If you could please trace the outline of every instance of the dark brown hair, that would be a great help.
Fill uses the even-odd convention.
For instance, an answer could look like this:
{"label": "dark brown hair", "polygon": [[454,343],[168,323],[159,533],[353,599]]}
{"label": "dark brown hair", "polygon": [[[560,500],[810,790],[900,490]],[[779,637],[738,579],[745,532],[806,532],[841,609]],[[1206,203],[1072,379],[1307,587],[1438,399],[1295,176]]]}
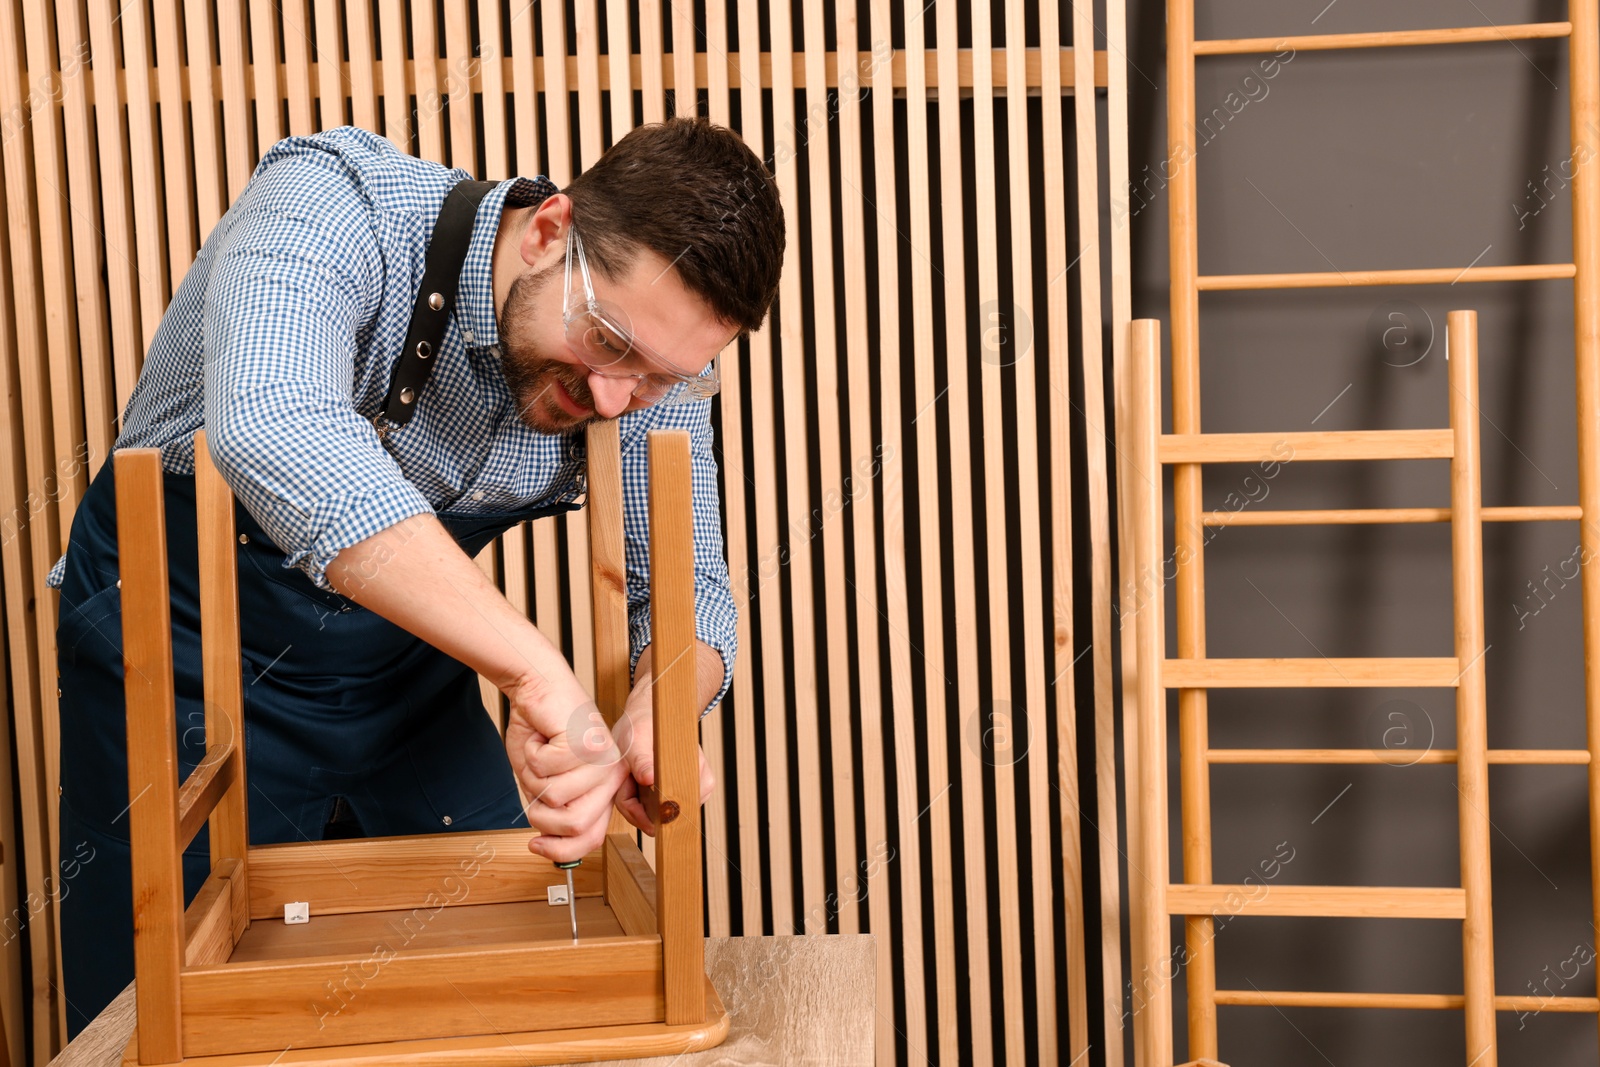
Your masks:
{"label": "dark brown hair", "polygon": [[747,332],[759,329],[776,295],[785,244],[784,214],[774,180],[759,159],[736,133],[700,118],[675,118],[633,129],[563,190],[572,199],[574,220],[590,259],[609,276],[617,277],[629,270],[640,247],[648,248],[672,263],[686,287],[706,300],[716,317]]}

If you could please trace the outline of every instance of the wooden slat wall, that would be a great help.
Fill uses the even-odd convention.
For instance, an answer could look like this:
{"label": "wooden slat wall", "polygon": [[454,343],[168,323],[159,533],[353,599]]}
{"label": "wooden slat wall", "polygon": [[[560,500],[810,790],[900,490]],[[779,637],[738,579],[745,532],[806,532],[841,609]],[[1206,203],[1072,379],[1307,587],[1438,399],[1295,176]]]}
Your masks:
{"label": "wooden slat wall", "polygon": [[[44,586],[89,476],[105,460],[149,341],[197,249],[274,140],[350,122],[381,132],[404,150],[488,177],[543,173],[564,184],[634,124],[695,112],[741,131],[776,173],[790,237],[779,299],[769,326],[726,351],[717,415],[728,556],[740,612],[741,651],[730,697],[702,731],[720,785],[704,815],[709,934],[877,933],[880,1063],[1079,1062],[1119,1050],[1117,945],[1100,961],[1098,928],[1117,930],[1116,867],[1094,868],[1117,839],[1115,811],[1086,822],[1114,797],[1114,782],[1078,781],[1079,760],[1107,762],[1110,698],[1106,504],[1094,103],[1065,106],[1075,84],[1108,84],[1106,51],[1075,55],[1070,40],[1094,32],[1085,3],[866,0],[572,0],[568,3],[296,0],[0,0],[0,191],[9,233],[0,244],[0,460],[0,575],[20,843],[0,797],[0,838],[15,875],[0,888],[0,905],[49,899],[55,865],[54,597]],[[593,681],[586,521],[580,515],[510,533],[479,561]],[[0,953],[12,1057],[43,1062],[61,1041],[53,907]],[[1128,306],[1113,280],[1113,335]]]}

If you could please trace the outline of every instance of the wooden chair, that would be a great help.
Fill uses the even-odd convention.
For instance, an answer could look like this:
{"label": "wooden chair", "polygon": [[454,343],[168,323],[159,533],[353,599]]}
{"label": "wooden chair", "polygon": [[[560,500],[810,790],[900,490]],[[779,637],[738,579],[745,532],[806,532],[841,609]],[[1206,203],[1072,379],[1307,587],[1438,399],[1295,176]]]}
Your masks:
{"label": "wooden chair", "polygon": [[[657,785],[649,802],[657,832],[657,870],[652,871],[629,833],[613,833],[575,872],[581,939],[572,942],[567,909],[548,906],[546,888],[566,884],[565,873],[525,848],[530,831],[473,832],[250,847],[248,842],[238,599],[233,498],[197,434],[196,465],[207,754],[185,782],[178,782],[171,635],[161,466],[157,450],[124,450],[115,454],[127,684],[128,737],[138,1021],[123,1064],[300,1064],[549,1063],[666,1054],[715,1047],[728,1033],[729,1017],[705,974],[702,930],[689,441],[684,432],[657,432],[649,437],[652,612],[657,679],[654,687]],[[629,687],[618,429],[613,422],[590,430],[590,504],[600,707],[612,722]],[[183,907],[182,851],[208,821],[212,872],[187,910]],[[285,924],[285,904],[309,902],[309,923]]]}

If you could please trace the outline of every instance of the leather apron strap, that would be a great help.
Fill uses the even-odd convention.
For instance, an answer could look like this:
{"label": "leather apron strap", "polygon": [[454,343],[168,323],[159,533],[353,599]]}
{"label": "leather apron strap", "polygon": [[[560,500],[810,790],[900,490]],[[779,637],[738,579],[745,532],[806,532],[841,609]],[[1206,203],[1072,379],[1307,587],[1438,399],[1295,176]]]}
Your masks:
{"label": "leather apron strap", "polygon": [[470,245],[479,204],[498,182],[462,181],[450,190],[437,217],[428,248],[422,282],[416,297],[405,343],[394,368],[383,414],[375,421],[381,437],[388,430],[404,426],[411,417],[431,373],[456,302],[460,274]]}

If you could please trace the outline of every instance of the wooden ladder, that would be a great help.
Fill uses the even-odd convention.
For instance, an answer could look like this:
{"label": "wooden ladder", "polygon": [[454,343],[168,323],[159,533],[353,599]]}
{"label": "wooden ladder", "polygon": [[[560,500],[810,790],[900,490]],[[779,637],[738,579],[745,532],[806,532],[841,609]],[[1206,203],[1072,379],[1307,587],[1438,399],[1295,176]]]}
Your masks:
{"label": "wooden ladder", "polygon": [[[1134,350],[1118,369],[1119,434],[1132,433],[1124,447],[1122,559],[1140,561],[1123,579],[1125,657],[1136,651],[1137,667],[1125,666],[1127,750],[1146,773],[1128,786],[1130,838],[1148,881],[1132,873],[1136,1059],[1141,1066],[1172,1063],[1169,913],[1186,916],[1189,1056],[1217,1057],[1216,1007],[1220,1004],[1466,1009],[1467,1061],[1479,1067],[1495,1064],[1495,1010],[1600,1011],[1596,998],[1497,997],[1493,991],[1486,776],[1488,763],[1587,764],[1593,881],[1600,882],[1600,567],[1582,570],[1587,749],[1570,751],[1494,751],[1486,747],[1482,698],[1481,521],[1573,521],[1600,511],[1600,243],[1595,232],[1600,201],[1600,157],[1577,155],[1576,146],[1600,147],[1600,0],[1570,0],[1567,22],[1412,31],[1196,41],[1192,0],[1171,0],[1167,21],[1172,323],[1172,435],[1160,435],[1159,344],[1153,322],[1133,325]],[[1570,41],[1573,228],[1573,263],[1283,274],[1203,275],[1199,274],[1194,130],[1196,57],[1315,50],[1425,46],[1554,38]],[[1378,763],[1382,755],[1360,750],[1212,750],[1208,745],[1207,692],[1211,687],[1294,686],[1454,686],[1458,696],[1458,749],[1429,755],[1429,762],[1456,761],[1461,785],[1462,886],[1436,890],[1276,887],[1246,909],[1252,914],[1426,916],[1464,921],[1465,984],[1463,996],[1217,990],[1211,914],[1229,907],[1239,887],[1212,886],[1209,769],[1211,763]],[[1476,419],[1462,420],[1462,401],[1475,393],[1475,319],[1464,311],[1449,316],[1451,430],[1321,434],[1201,434],[1198,300],[1200,291],[1403,285],[1572,279],[1575,291],[1579,506],[1482,508],[1478,496]],[[1251,525],[1452,522],[1455,562],[1456,655],[1453,659],[1257,661],[1207,659],[1205,650],[1203,464],[1267,459],[1280,442],[1301,459],[1451,458],[1452,507],[1256,512],[1231,518]],[[1167,871],[1165,697],[1167,688],[1177,688],[1184,882],[1170,886]],[[1161,611],[1160,469],[1173,464],[1177,658],[1163,662]],[[1583,559],[1600,554],[1600,525],[1580,523]],[[1153,589],[1130,587],[1144,573],[1156,583]]]}

